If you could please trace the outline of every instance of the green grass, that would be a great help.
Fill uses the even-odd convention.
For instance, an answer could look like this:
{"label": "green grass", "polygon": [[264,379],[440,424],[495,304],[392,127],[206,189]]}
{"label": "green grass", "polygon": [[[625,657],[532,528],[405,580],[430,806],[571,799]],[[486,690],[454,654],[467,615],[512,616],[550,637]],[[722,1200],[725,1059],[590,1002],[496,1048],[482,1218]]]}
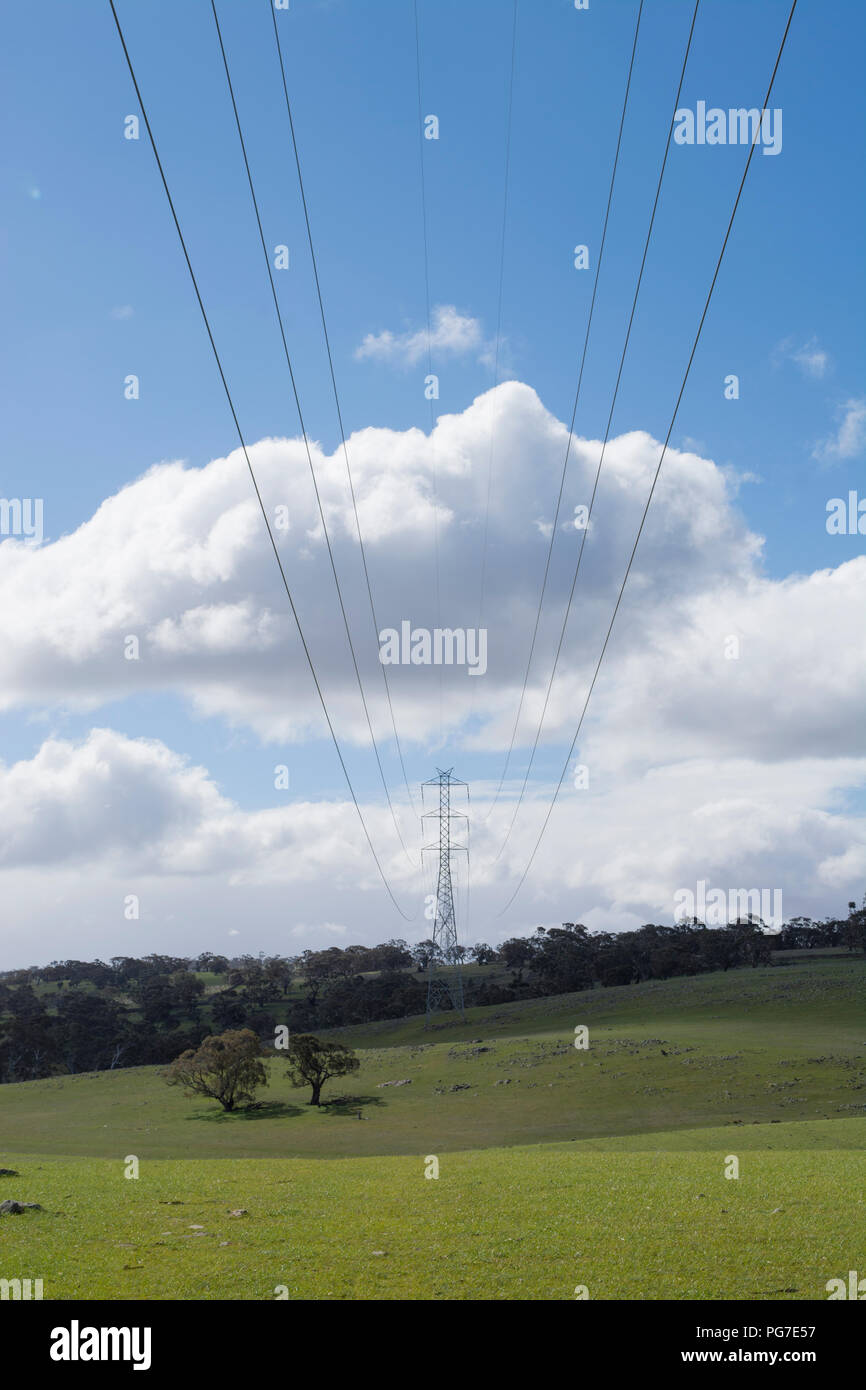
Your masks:
{"label": "green grass", "polygon": [[[825,1282],[863,1264],[864,1213],[861,1156],[853,1151],[789,1148],[807,1135],[810,1125],[783,1125],[771,1133],[777,1149],[733,1144],[727,1129],[684,1135],[685,1151],[666,1149],[667,1136],[646,1136],[654,1151],[632,1152],[563,1144],[464,1152],[440,1156],[439,1179],[425,1179],[425,1155],[335,1160],[144,1161],[138,1180],[126,1180],[121,1160],[22,1159],[16,1187],[23,1200],[40,1200],[47,1211],[3,1220],[3,1275],[44,1279],[46,1298],[165,1299],[272,1299],[283,1285],[290,1299],[392,1299],[569,1300],[582,1284],[592,1299],[826,1299]],[[724,1159],[741,1148],[739,1179],[724,1178]],[[856,1140],[853,1121],[836,1121],[840,1140]],[[748,1136],[760,1145],[770,1140],[768,1125]]]}
{"label": "green grass", "polygon": [[[140,1068],[0,1087],[0,1166],[18,1168],[21,1177],[0,1179],[0,1196],[41,1203],[46,1211],[0,1219],[0,1277],[43,1278],[46,1298],[272,1298],[279,1284],[295,1299],[571,1299],[578,1284],[600,1299],[826,1299],[826,1280],[866,1267],[862,1150],[866,1147],[866,1019],[863,962],[845,958],[662,982],[474,1010],[466,1024],[443,1017],[429,1034],[419,1018],[331,1032],[359,1049],[361,1071],[328,1084],[320,1111],[288,1083],[283,1062],[274,1059],[262,1109],[224,1116],[218,1105],[165,1086],[156,1068]],[[573,1047],[577,1023],[590,1029],[589,1051]],[[724,1179],[724,1160],[739,1156],[740,1178]],[[423,1177],[427,1155],[438,1156],[440,1179]],[[140,1160],[139,1180],[122,1176],[129,1154]]]}
{"label": "green grass", "polygon": [[[469,1023],[444,1025],[425,1036],[419,1019],[338,1033],[360,1049],[361,1069],[351,1077],[327,1083],[321,1112],[307,1106],[308,1092],[291,1089],[281,1060],[269,1063],[271,1085],[261,1093],[262,1110],[224,1115],[216,1103],[166,1087],[155,1067],[56,1078],[0,1088],[0,1143],[4,1150],[114,1157],[130,1152],[151,1158],[192,1157],[337,1156],[437,1152],[716,1126],[866,1116],[866,1019],[863,964],[846,963],[722,974],[477,1010]],[[575,1023],[586,1023],[591,1032],[588,1052],[573,1046]],[[412,1083],[398,1088],[380,1083],[403,1079]]]}

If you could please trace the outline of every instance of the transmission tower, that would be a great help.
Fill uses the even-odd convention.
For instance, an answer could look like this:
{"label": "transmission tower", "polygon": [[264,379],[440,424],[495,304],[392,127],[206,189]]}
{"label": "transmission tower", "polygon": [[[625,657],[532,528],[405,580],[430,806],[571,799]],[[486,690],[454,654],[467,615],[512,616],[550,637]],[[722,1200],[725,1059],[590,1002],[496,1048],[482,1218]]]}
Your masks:
{"label": "transmission tower", "polygon": [[[437,770],[437,776],[422,785],[422,801],[425,787],[439,787],[438,810],[424,813],[422,820],[438,818],[438,842],[423,846],[421,851],[438,851],[438,869],[432,935],[434,948],[428,962],[428,982],[425,1026],[429,1028],[431,1015],[449,1006],[465,1019],[461,962],[458,946],[451,868],[451,855],[464,852],[468,855],[468,816],[454,810],[451,805],[451,789],[458,786],[468,788],[467,784],[452,776],[452,770]],[[456,819],[467,821],[467,845],[452,844],[450,823]]]}

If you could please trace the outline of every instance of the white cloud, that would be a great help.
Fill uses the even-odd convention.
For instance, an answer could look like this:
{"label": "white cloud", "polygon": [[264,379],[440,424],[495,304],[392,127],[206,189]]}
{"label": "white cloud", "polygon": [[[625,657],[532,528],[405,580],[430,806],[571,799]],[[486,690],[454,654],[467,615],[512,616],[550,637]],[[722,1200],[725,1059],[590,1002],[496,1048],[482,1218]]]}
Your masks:
{"label": "white cloud", "polygon": [[[429,342],[430,352],[458,356],[473,352],[485,353],[480,322],[476,318],[462,314],[452,305],[434,306],[431,316]],[[426,328],[395,334],[388,330],[375,334],[367,334],[355,353],[357,360],[373,360],[392,363],[402,366],[411,366],[428,357],[428,334]]]}
{"label": "white cloud", "polygon": [[830,355],[819,344],[815,336],[798,346],[794,338],[787,338],[777,345],[772,355],[773,362],[777,365],[783,360],[789,360],[795,363],[804,375],[813,379],[822,379],[826,374],[830,365]]}
{"label": "white cloud", "polygon": [[[27,960],[45,953],[33,943],[47,938],[52,954],[68,954],[71,932],[79,953],[88,930],[98,930],[103,954],[137,948],[135,932],[148,949],[206,949],[219,929],[236,936],[239,917],[255,949],[293,950],[317,939],[383,940],[396,930],[417,941],[430,931],[423,912],[425,885],[396,849],[387,814],[376,803],[362,806],[398,896],[416,921],[405,927],[389,913],[349,803],[293,803],[262,811],[244,811],[221,794],[208,776],[156,740],[132,740],[111,730],[95,730],[83,741],[48,740],[32,759],[0,770],[0,831],[7,939],[20,941]],[[673,919],[676,892],[705,880],[710,887],[781,889],[785,915],[843,909],[850,897],[859,899],[866,870],[866,824],[845,808],[844,798],[866,775],[866,759],[796,756],[770,763],[711,754],[646,768],[626,779],[603,752],[591,761],[590,786],[584,791],[565,786],[523,897],[505,918],[497,917],[532,849],[552,787],[536,787],[521,812],[506,855],[494,858],[515,805],[513,785],[489,816],[492,789],[478,784],[473,795],[472,917],[463,917],[462,878],[456,882],[463,940],[496,939],[528,923],[576,919],[595,929]],[[140,897],[142,921],[134,927],[123,921],[122,902],[131,891]],[[412,832],[411,814],[403,808],[404,830]],[[188,923],[179,941],[177,921]]]}
{"label": "white cloud", "polygon": [[[157,691],[180,695],[197,711],[283,742],[325,733],[314,690],[239,450],[200,469],[162,463],[109,499],[72,534],[34,548],[11,538],[0,545],[0,641],[5,656],[0,708],[93,710],[128,695]],[[667,455],[590,715],[624,709],[619,747],[632,749],[628,725],[635,689],[642,689],[641,725],[653,724],[653,747],[700,749],[702,739],[719,738],[733,755],[823,742],[827,753],[848,751],[857,700],[866,700],[866,671],[858,650],[866,559],[782,582],[763,577],[760,538],[748,529],[734,503],[736,480],[708,459],[672,448]],[[487,675],[471,681],[459,667],[443,669],[444,727],[452,744],[494,750],[508,746],[534,620],[567,432],[526,385],[511,381],[479,397],[463,413],[441,416],[433,433],[366,428],[350,437],[349,448],[380,627],[477,627],[491,429],[496,425],[486,579]],[[609,441],[543,742],[570,739],[632,544],[661,445],[637,430]],[[275,533],[310,649],[341,739],[365,745],[368,738],[301,442],[267,439],[249,447],[267,509],[289,505],[291,530]],[[341,450],[329,456],[313,443],[313,456],[374,721],[384,739],[389,725]],[[521,734],[526,744],[543,697],[581,535],[569,523],[577,503],[588,500],[601,443],[577,438],[574,443]],[[402,738],[424,746],[439,737],[439,671],[409,665],[388,668]],[[441,603],[435,601],[434,472],[436,477]],[[723,659],[724,638],[733,633],[743,640],[739,661]],[[139,660],[125,659],[129,636],[139,638]],[[849,641],[828,644],[827,631],[848,631]]]}
{"label": "white cloud", "polygon": [[[507,782],[503,800],[484,823],[491,788],[473,786],[474,938],[564,916],[594,926],[669,919],[673,892],[703,878],[724,887],[783,887],[786,911],[826,912],[862,895],[865,832],[848,799],[866,769],[862,709],[866,700],[866,557],[782,580],[766,578],[761,544],[736,507],[737,475],[698,453],[671,449],[668,454],[576,756],[591,771],[588,791],[565,787],[525,892],[505,919],[495,917],[532,847],[548,788],[533,782],[507,853],[493,864],[520,783]],[[287,936],[377,940],[399,931],[424,936],[423,891],[407,868],[386,808],[365,806],[371,833],[399,897],[420,919],[405,929],[389,910],[350,801],[310,801],[246,811],[166,742],[95,728],[85,740],[46,739],[33,758],[0,769],[0,854],[9,932],[21,959],[44,958],[33,931],[52,941],[49,954],[117,949],[178,950],[177,922],[189,920],[189,950],[206,948],[240,922],[256,948],[285,949]],[[106,501],[71,534],[35,547],[11,538],[0,545],[0,641],[4,655],[3,708],[27,711],[96,710],[127,695],[168,691],[203,712],[273,740],[301,740],[323,733],[314,694],[240,452],[200,468],[162,463]],[[516,712],[547,548],[552,510],[568,434],[527,385],[510,381],[438,421],[434,432],[363,429],[347,441],[381,626],[436,626],[433,478],[437,480],[442,626],[476,627],[491,431],[496,428],[487,565],[488,671],[482,679],[444,668],[444,735],[459,767],[475,748],[504,757]],[[637,430],[610,440],[542,744],[554,766],[572,737],[659,455],[659,441]],[[363,745],[366,735],[301,441],[265,439],[249,448],[267,509],[288,504],[291,526],[277,543],[340,737]],[[312,444],[313,457],[377,731],[387,739],[388,721],[342,456]],[[580,538],[566,526],[557,532],[548,590],[511,776],[520,778],[542,703]],[[389,669],[398,727],[406,746],[439,746],[439,671],[401,665]],[[601,442],[575,438],[560,519],[589,497]],[[123,895],[141,890],[142,923],[123,922]],[[397,807],[407,845],[416,846],[420,830],[406,807]],[[127,636],[139,637],[140,660],[123,657]],[[732,635],[740,655],[725,656]]]}
{"label": "white cloud", "polygon": [[347,936],[347,928],[343,925],[325,922],[317,925],[312,925],[301,923],[292,928],[289,934],[293,937],[300,937],[307,939],[321,933],[332,936],[343,937]]}
{"label": "white cloud", "polygon": [[866,398],[850,398],[843,403],[838,412],[842,417],[837,431],[824,440],[816,444],[811,455],[819,461],[830,462],[855,458],[862,454],[866,445]]}

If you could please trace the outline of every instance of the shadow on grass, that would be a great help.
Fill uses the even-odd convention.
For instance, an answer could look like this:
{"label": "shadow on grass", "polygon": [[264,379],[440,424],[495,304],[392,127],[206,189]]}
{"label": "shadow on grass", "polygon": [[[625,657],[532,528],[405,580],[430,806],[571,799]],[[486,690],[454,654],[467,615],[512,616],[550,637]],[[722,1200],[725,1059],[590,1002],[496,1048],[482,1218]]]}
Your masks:
{"label": "shadow on grass", "polygon": [[230,1123],[240,1121],[271,1120],[276,1119],[295,1118],[302,1115],[306,1109],[302,1106],[277,1102],[262,1102],[249,1107],[242,1107],[230,1112],[220,1110],[197,1111],[185,1118],[189,1121],[204,1121],[214,1123]]}
{"label": "shadow on grass", "polygon": [[320,1102],[319,1110],[330,1115],[353,1119],[363,1118],[363,1108],[370,1106],[381,1106],[385,1104],[384,1100],[380,1097],[357,1095],[341,1095]]}

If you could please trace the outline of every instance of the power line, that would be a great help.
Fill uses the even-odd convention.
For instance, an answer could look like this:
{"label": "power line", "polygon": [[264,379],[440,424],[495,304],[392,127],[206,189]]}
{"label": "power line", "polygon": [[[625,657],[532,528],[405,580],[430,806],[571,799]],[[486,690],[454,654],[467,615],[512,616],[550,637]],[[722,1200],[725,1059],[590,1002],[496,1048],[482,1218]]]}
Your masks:
{"label": "power line", "polygon": [[[371,614],[378,644],[379,629],[359,517],[331,348],[304,184],[303,180],[280,37],[273,0],[266,0],[271,15],[294,154],[321,319],[344,456]],[[396,747],[410,806],[415,810],[404,761],[402,749],[397,729],[386,665],[380,662]]]}
{"label": "power line", "polygon": [[552,555],[560,512],[575,422],[580,395],[593,316],[621,147],[644,0],[640,0],[629,64],[615,153],[610,182],[588,318],[583,345],[569,433],[541,589],[519,703],[504,767],[496,793],[485,819],[491,814],[500,796],[512,755],[527,689],[529,676],[537,639],[542,608],[548,581]]}
{"label": "power line", "polygon": [[694,8],[663,156],[637,280],[606,427],[592,491],[586,522],[583,528],[573,578],[540,717],[522,786],[506,836],[496,857],[500,858],[512,831],[523,800],[540,738],[567,626],[602,469],[639,296],[653,232],[672,136],[699,7],[700,0],[696,0]]}
{"label": "power line", "polygon": [[[755,131],[696,334],[692,345],[682,382],[622,583],[572,742],[550,805],[528,862],[516,888],[498,915],[502,915],[514,901],[528,876],[560,792],[607,648],[664,460],[714,291],[760,131],[760,123]],[[763,105],[763,110],[767,109],[798,0],[793,0]]]}
{"label": "power line", "polygon": [[113,0],[109,0],[110,6],[132,82],[135,90],[184,257],[241,447],[298,633],[328,728],[367,843],[384,886],[395,908],[406,921],[412,920],[399,905],[389,884],[374,846],[351,781],[300,621],[251,461],[219,354],[170,191],[122,29]]}
{"label": "power line", "polygon": [[[501,230],[494,368],[494,391],[499,383],[499,364],[500,354],[506,231],[510,173],[512,117],[518,9],[518,0],[514,0],[513,7],[510,69],[507,106],[502,226]],[[487,491],[482,549],[479,613],[479,629],[483,624],[486,572],[493,462],[496,428],[495,407],[491,423],[491,433],[488,460]]]}
{"label": "power line", "polygon": [[272,271],[240,119],[215,2],[211,0],[211,6],[250,192],[285,358],[290,378],[314,491],[339,604],[366,721],[383,788],[396,832],[407,859],[412,863],[403,839],[392,802],[374,732],[355,650],[313,462],[298,391]]}
{"label": "power line", "polygon": [[[428,379],[432,377],[432,350],[429,255],[427,228],[427,209],[424,149],[420,31],[418,7],[418,0],[413,0],[415,37],[417,93],[417,111],[422,225],[426,314]],[[441,627],[441,588],[439,530],[438,471],[435,440],[435,417],[432,395],[428,395],[430,410],[430,435],[433,469],[433,503],[436,601],[437,626]],[[443,686],[444,670],[440,665],[439,675],[440,743],[442,738],[443,712]]]}

